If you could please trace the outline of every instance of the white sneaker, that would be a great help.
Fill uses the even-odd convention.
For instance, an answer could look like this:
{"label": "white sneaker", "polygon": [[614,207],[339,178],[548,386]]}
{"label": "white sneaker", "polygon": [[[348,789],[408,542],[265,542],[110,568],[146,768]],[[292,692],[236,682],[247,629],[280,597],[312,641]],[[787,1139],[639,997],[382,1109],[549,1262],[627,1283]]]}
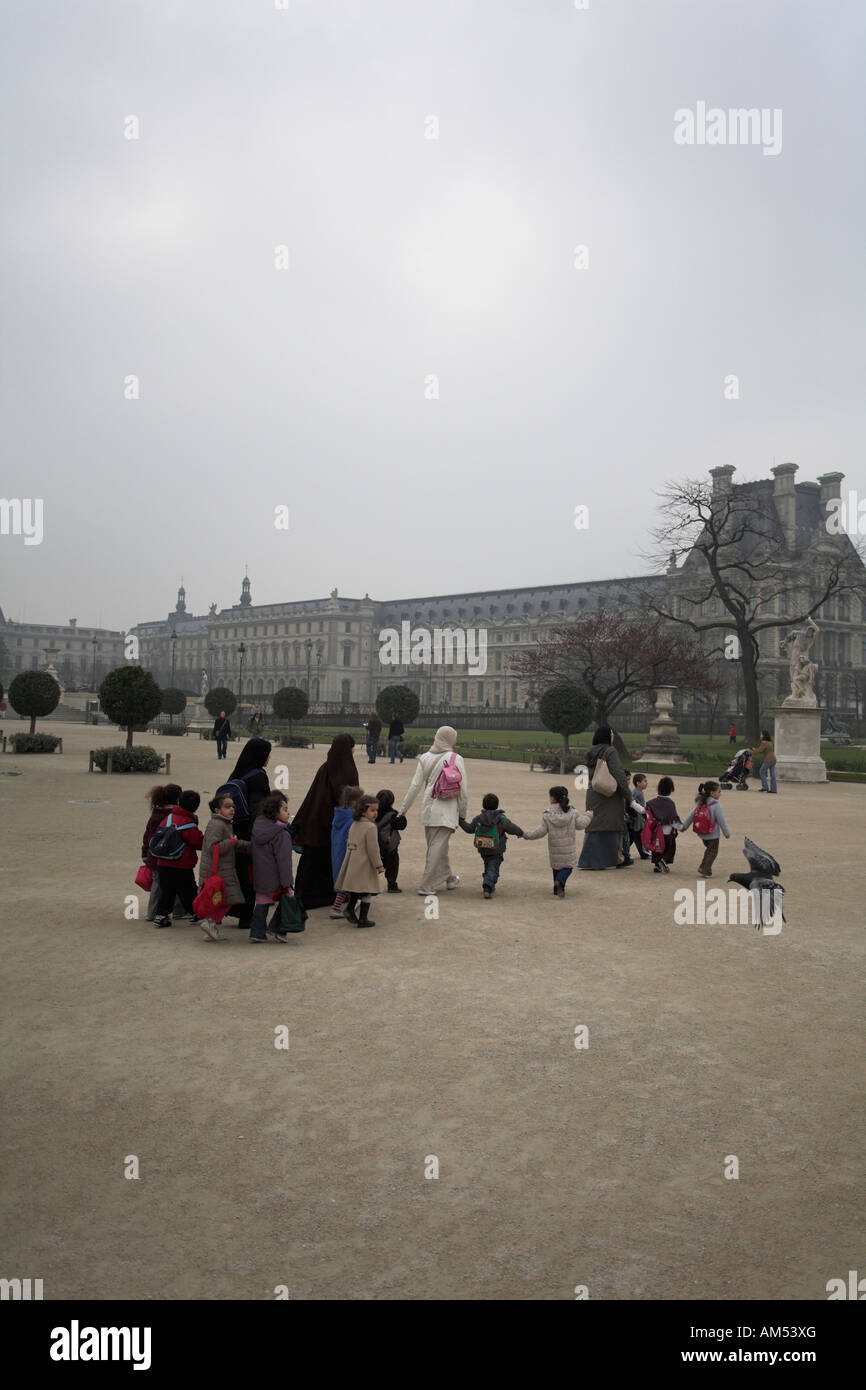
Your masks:
{"label": "white sneaker", "polygon": [[456,889],[460,883],[460,875],[455,875],[446,881],[446,889],[451,890]]}
{"label": "white sneaker", "polygon": [[206,937],[211,940],[216,941],[224,941],[226,938],[221,931],[218,924],[209,920],[201,920],[199,924]]}
{"label": "white sneaker", "polygon": [[432,896],[438,896],[438,890],[417,890],[417,895],[425,897]]}

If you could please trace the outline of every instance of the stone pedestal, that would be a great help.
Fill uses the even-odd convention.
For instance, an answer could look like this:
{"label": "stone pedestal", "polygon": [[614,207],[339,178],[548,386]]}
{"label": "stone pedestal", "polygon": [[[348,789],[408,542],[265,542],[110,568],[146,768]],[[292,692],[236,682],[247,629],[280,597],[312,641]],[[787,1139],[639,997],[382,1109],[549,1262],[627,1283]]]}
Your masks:
{"label": "stone pedestal", "polygon": [[661,686],[656,689],[656,714],[649,731],[648,742],[639,759],[635,760],[635,764],[675,764],[688,762],[681,747],[678,731],[671,714],[676,686]]}
{"label": "stone pedestal", "polygon": [[827,781],[826,765],[820,755],[821,722],[827,711],[819,707],[786,703],[771,710],[775,724],[774,744],[777,760],[777,777],[779,781],[810,783]]}

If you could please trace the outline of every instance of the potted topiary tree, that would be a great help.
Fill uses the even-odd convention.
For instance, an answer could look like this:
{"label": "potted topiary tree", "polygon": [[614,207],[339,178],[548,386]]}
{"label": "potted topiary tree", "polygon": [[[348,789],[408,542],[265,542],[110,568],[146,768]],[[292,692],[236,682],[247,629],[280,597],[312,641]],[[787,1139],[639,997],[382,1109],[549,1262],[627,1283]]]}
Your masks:
{"label": "potted topiary tree", "polygon": [[126,748],[133,748],[133,732],[136,726],[145,725],[157,717],[162,708],[163,694],[149,671],[137,666],[125,666],[108,673],[100,685],[99,696],[102,709],[111,721],[126,729],[127,733]]}
{"label": "potted topiary tree", "polygon": [[564,682],[546,689],[539,702],[538,713],[545,727],[563,736],[563,748],[560,760],[560,774],[565,773],[565,765],[569,752],[569,736],[588,726],[592,719],[595,706],[587,692],[575,684]]}
{"label": "potted topiary tree", "polygon": [[273,695],[272,704],[275,716],[279,719],[286,719],[289,723],[289,736],[292,737],[293,731],[292,725],[294,720],[303,718],[307,713],[309,706],[308,695],[300,688],[290,686],[281,688]]}
{"label": "potted topiary tree", "polygon": [[24,671],[15,676],[9,688],[9,701],[12,707],[17,713],[30,718],[30,735],[35,733],[36,719],[51,714],[59,703],[61,692],[58,682],[46,672],[34,671]]}

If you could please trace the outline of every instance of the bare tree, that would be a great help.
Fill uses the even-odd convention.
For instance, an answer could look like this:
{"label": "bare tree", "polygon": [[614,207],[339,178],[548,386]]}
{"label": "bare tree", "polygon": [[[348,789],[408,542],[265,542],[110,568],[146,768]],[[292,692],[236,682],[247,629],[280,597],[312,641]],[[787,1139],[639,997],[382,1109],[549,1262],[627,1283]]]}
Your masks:
{"label": "bare tree", "polygon": [[[817,613],[830,596],[848,593],[866,594],[866,573],[861,552],[845,534],[834,535],[821,528],[792,554],[785,541],[772,493],[750,484],[714,489],[707,481],[690,479],[668,483],[659,496],[665,522],[652,532],[657,548],[648,559],[658,564],[662,556],[670,557],[668,592],[663,600],[656,592],[644,595],[647,606],[663,620],[680,624],[700,635],[715,633],[719,640],[704,656],[723,655],[741,662],[747,737],[758,739],[761,717],[759,686],[760,634],[771,628],[791,627]],[[686,557],[681,570],[675,571],[676,562]]]}

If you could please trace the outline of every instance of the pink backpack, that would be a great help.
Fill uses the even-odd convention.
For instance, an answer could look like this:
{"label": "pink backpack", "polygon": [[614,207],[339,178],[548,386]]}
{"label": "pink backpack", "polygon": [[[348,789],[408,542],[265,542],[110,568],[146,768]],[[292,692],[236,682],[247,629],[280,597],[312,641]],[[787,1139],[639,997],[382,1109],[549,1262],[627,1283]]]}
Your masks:
{"label": "pink backpack", "polygon": [[452,754],[450,759],[443,766],[435,782],[431,792],[431,797],[435,799],[449,799],[459,796],[462,780],[462,775],[456,764],[456,754]]}

